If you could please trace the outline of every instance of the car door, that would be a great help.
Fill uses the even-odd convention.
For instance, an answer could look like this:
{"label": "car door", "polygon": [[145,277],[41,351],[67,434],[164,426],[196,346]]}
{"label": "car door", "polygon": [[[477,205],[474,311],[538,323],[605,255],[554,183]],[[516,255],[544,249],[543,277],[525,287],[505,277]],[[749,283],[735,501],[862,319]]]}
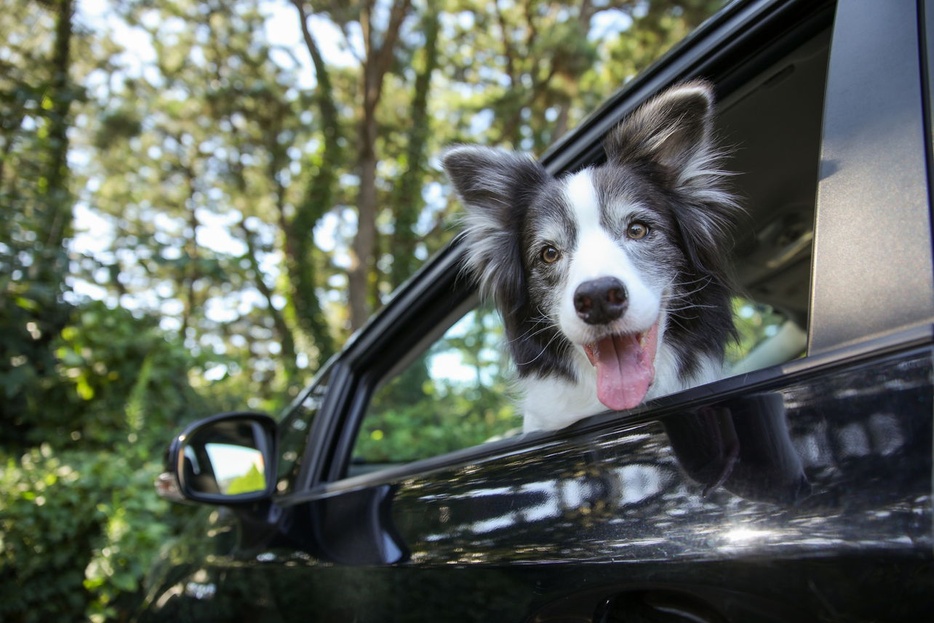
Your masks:
{"label": "car door", "polygon": [[[214,512],[212,534],[229,541],[191,559],[149,599],[155,605],[172,587],[211,586],[172,611],[226,620],[244,616],[269,621],[677,621],[919,620],[932,609],[932,322],[933,314],[929,164],[931,138],[926,69],[929,4],[863,2],[738,2],[627,88],[542,160],[555,173],[600,159],[599,138],[630,110],[666,84],[703,75],[716,84],[731,140],[737,141],[747,189],[755,196],[778,198],[776,235],[765,225],[737,253],[737,271],[757,299],[787,302],[784,318],[808,329],[804,355],[654,401],[624,414],[602,413],[558,432],[509,435],[452,449],[445,443],[445,427],[472,426],[484,417],[448,399],[434,372],[452,346],[487,334],[487,316],[460,275],[461,250],[456,242],[428,265],[325,371],[280,427],[280,491],[269,504]],[[423,435],[438,441],[425,446],[395,435],[392,416],[424,417]],[[487,405],[483,367],[477,363],[475,405]],[[421,388],[407,409],[402,388]],[[398,381],[417,368],[420,385]],[[509,421],[490,406],[487,421]],[[490,355],[483,342],[467,351]]]}

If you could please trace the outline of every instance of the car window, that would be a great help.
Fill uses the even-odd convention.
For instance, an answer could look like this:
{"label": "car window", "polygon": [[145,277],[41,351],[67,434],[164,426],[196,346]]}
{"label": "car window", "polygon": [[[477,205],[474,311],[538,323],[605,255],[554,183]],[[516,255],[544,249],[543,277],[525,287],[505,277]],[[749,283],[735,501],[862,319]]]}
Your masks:
{"label": "car window", "polygon": [[[731,264],[743,296],[732,301],[739,337],[726,353],[726,375],[737,375],[782,363],[806,355],[815,210],[820,158],[822,117],[830,37],[829,29],[813,33],[810,38],[758,68],[743,84],[719,94],[717,134],[732,152],[726,168],[737,174],[732,184],[745,210],[736,235]],[[499,317],[489,308],[477,308],[453,323],[444,335],[425,350],[410,354],[408,362],[396,368],[378,382],[355,438],[349,475],[436,456],[520,431],[522,418],[514,405],[509,362]]]}
{"label": "car window", "polygon": [[[517,434],[521,429],[521,420],[511,389],[512,368],[505,348],[502,322],[497,313],[488,306],[482,306],[468,312],[449,328],[443,336],[401,370],[383,382],[374,394],[355,442],[349,475],[356,475],[394,465],[423,459]],[[726,359],[728,369],[745,370],[748,358],[776,340],[787,342],[783,334],[790,320],[770,306],[739,297],[733,299],[739,338],[730,347]],[[799,338],[786,345],[781,356],[786,361],[804,352],[803,332],[797,332]],[[754,367],[765,367],[760,361]]]}
{"label": "car window", "polygon": [[292,491],[297,476],[301,468],[304,451],[313,422],[317,414],[328,387],[329,371],[325,370],[291,408],[278,426],[278,450],[277,493],[284,494]]}

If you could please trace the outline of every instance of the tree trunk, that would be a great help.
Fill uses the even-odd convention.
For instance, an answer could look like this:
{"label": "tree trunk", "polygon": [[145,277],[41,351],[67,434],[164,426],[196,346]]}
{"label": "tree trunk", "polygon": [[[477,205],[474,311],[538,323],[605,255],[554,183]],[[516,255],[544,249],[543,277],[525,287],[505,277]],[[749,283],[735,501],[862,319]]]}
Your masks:
{"label": "tree trunk", "polygon": [[376,184],[378,162],[375,149],[378,130],[376,111],[380,93],[371,59],[368,57],[365,64],[364,75],[364,99],[363,116],[360,124],[357,162],[359,178],[357,231],[351,247],[351,262],[348,273],[350,320],[352,330],[357,330],[364,324],[370,315],[371,307],[369,297],[369,278],[375,264],[377,199]]}
{"label": "tree trunk", "polygon": [[[188,237],[184,243],[184,254],[182,271],[180,277],[181,295],[183,306],[179,336],[184,343],[195,309],[199,306],[197,299],[196,283],[200,277],[201,265],[200,251],[197,242],[197,235],[200,225],[197,215],[196,206],[194,198],[197,191],[196,181],[197,177],[193,169],[193,161],[195,156],[193,153],[184,169],[187,192],[185,205],[188,210]],[[180,135],[178,139],[179,144],[184,144]]]}
{"label": "tree trunk", "polygon": [[428,114],[428,102],[432,75],[438,64],[437,51],[439,28],[439,16],[436,3],[430,3],[422,28],[425,37],[424,56],[424,65],[416,78],[411,109],[411,129],[406,150],[406,160],[408,167],[401,177],[396,187],[393,198],[395,213],[394,231],[390,252],[393,257],[390,284],[391,288],[397,287],[414,272],[417,264],[415,253],[418,238],[413,230],[423,206],[422,192],[426,163],[426,146],[430,132],[430,118]]}
{"label": "tree trunk", "polygon": [[47,116],[48,125],[44,194],[47,213],[46,227],[39,240],[48,255],[45,262],[35,264],[33,279],[42,282],[56,289],[63,285],[64,276],[67,270],[67,259],[64,247],[65,238],[70,234],[72,223],[71,193],[68,187],[67,159],[69,144],[67,135],[71,105],[75,97],[69,79],[74,6],[72,0],[57,0],[58,11],[51,63],[51,79],[47,93],[51,106]]}
{"label": "tree trunk", "polygon": [[283,369],[287,385],[291,385],[296,376],[297,366],[297,353],[292,332],[282,313],[274,305],[274,291],[265,281],[259,263],[256,246],[253,235],[246,225],[245,220],[241,219],[238,225],[247,246],[247,258],[255,278],[256,286],[266,301],[268,312],[272,319],[278,336],[282,355]]}
{"label": "tree trunk", "polygon": [[378,213],[376,184],[378,159],[376,151],[376,143],[379,129],[377,117],[377,108],[381,98],[384,78],[392,64],[395,47],[398,41],[402,24],[410,9],[411,0],[395,0],[392,6],[388,25],[382,35],[382,41],[378,44],[372,21],[374,2],[365,2],[360,19],[366,52],[362,72],[363,109],[359,129],[357,168],[359,178],[357,231],[351,249],[351,263],[348,273],[350,320],[351,330],[357,330],[365,323],[371,313],[370,280],[375,277],[377,240],[376,219]]}
{"label": "tree trunk", "polygon": [[317,169],[308,183],[301,202],[297,205],[295,215],[289,220],[280,209],[280,221],[285,237],[285,248],[290,286],[289,298],[298,323],[313,342],[317,350],[318,364],[324,363],[334,352],[335,345],[317,295],[318,281],[315,259],[314,230],[322,216],[333,207],[339,168],[342,164],[339,115],[329,72],[316,41],[307,24],[307,17],[302,0],[292,0],[298,13],[304,41],[315,68],[317,83],[316,102],[320,116],[321,129],[324,139]]}

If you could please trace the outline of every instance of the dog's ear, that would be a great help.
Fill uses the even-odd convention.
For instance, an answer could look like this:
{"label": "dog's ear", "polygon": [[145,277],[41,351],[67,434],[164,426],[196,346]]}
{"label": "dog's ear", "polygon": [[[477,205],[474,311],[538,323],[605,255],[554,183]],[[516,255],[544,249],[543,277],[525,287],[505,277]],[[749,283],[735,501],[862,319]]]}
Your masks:
{"label": "dog's ear", "polygon": [[548,174],[540,164],[530,156],[493,148],[474,146],[458,146],[447,149],[442,155],[442,165],[464,205],[464,237],[467,247],[467,267],[477,278],[485,294],[491,294],[499,300],[503,292],[520,285],[514,282],[522,277],[522,265],[519,234],[529,204],[548,178]]}
{"label": "dog's ear", "polygon": [[522,207],[519,203],[528,201],[527,193],[537,191],[548,176],[542,166],[530,156],[495,148],[465,145],[448,148],[441,157],[443,167],[469,212],[481,212],[492,220],[510,223],[516,211]]}
{"label": "dog's ear", "polygon": [[727,260],[727,251],[735,218],[740,210],[733,196],[725,187],[724,183],[729,174],[721,168],[720,161],[724,153],[717,148],[713,139],[714,99],[712,85],[702,81],[693,81],[672,87],[646,103],[620,124],[607,138],[604,145],[610,161],[636,166],[651,164],[663,176],[661,180],[677,193],[678,222],[681,231],[682,247],[693,265],[713,274],[721,274]]}
{"label": "dog's ear", "polygon": [[606,137],[604,147],[609,159],[622,164],[636,164],[648,161],[660,165],[679,182],[685,181],[697,167],[703,168],[712,155],[713,90],[710,84],[702,81],[693,81],[672,87],[641,106]]}

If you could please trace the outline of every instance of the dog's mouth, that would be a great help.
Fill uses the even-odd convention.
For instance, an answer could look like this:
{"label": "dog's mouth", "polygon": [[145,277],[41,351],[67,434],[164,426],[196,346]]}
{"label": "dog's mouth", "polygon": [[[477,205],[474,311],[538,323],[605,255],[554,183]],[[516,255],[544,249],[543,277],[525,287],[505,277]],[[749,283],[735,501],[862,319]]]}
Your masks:
{"label": "dog's mouth", "polygon": [[654,363],[657,349],[658,337],[658,323],[656,322],[646,332],[606,336],[583,347],[587,356],[597,373],[597,395],[601,403],[613,410],[623,410],[635,407],[643,401],[654,379],[655,371]]}

